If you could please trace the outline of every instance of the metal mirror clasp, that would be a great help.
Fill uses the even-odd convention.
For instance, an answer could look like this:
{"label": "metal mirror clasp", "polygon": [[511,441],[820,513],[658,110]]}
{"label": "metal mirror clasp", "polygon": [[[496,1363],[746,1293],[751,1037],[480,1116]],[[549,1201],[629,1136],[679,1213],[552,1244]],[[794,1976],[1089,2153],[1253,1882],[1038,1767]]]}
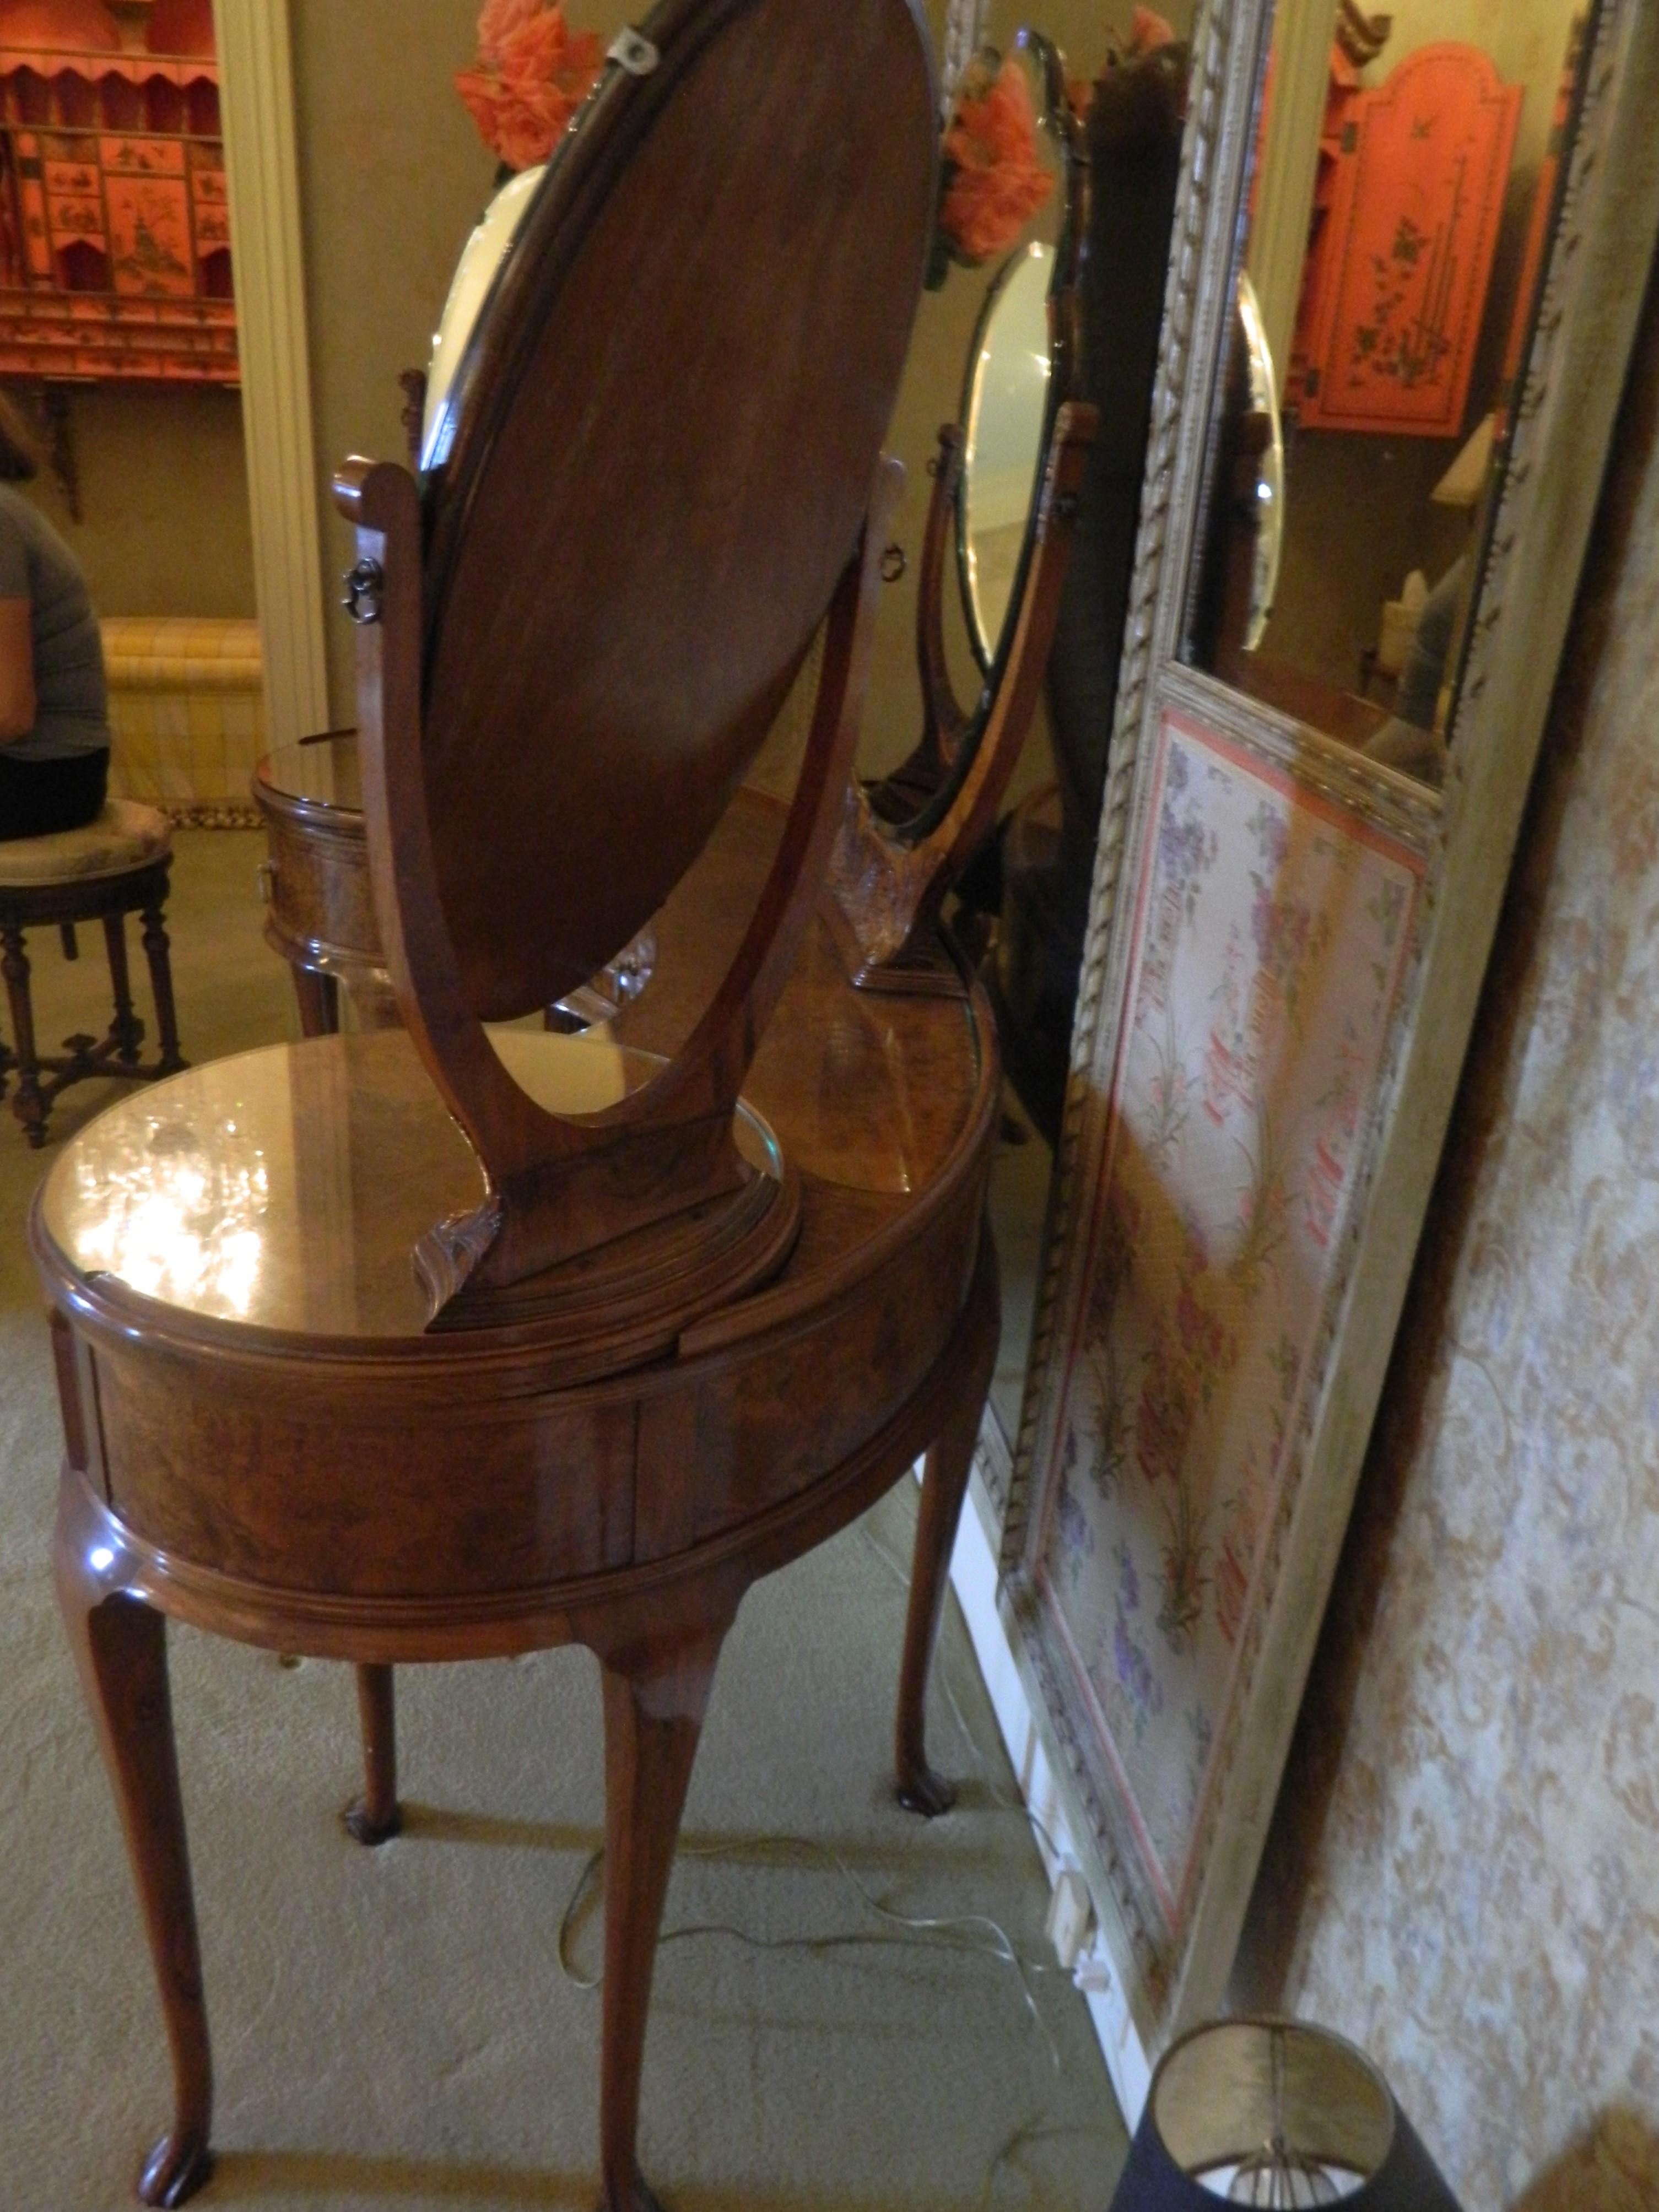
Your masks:
{"label": "metal mirror clasp", "polygon": [[639,31],[630,27],[619,32],[608,51],[608,58],[631,75],[642,77],[652,73],[659,65],[659,53],[656,45]]}
{"label": "metal mirror clasp", "polygon": [[340,603],[354,622],[365,624],[379,622],[381,614],[384,574],[379,563],[367,558],[359,561],[343,580],[346,589]]}

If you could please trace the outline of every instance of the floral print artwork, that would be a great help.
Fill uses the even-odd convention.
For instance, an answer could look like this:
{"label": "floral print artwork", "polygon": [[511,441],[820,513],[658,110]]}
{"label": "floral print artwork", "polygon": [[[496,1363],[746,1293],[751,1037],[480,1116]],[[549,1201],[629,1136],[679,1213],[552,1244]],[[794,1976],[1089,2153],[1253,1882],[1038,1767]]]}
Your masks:
{"label": "floral print artwork", "polygon": [[1297,1422],[1334,1272],[1361,1131],[1389,1034],[1421,864],[1411,853],[1241,746],[1167,712],[1155,767],[1148,872],[1138,891],[1127,1003],[1093,1185],[1089,1248],[1066,1314],[1054,1467],[1037,1557],[1042,1577],[1151,1883],[1173,1935],[1180,1925],[1216,1751],[1261,1586],[1268,1536],[1293,1482]]}
{"label": "floral print artwork", "polygon": [[1510,174],[1524,88],[1501,82],[1492,60],[1477,46],[1443,40],[1415,47],[1381,84],[1355,92],[1345,107],[1330,184],[1326,246],[1321,259],[1299,412],[1304,428],[1453,437],[1463,425]]}

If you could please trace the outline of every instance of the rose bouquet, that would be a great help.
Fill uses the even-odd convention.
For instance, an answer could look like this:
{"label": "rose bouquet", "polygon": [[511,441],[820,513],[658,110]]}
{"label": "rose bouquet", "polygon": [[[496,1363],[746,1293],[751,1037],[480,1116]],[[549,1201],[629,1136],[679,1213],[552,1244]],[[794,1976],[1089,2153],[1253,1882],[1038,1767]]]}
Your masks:
{"label": "rose bouquet", "polygon": [[487,0],[478,19],[478,51],[473,67],[456,74],[455,87],[471,113],[483,138],[506,169],[517,172],[545,161],[572,116],[591,92],[605,62],[605,48],[598,34],[569,31],[558,0]]}

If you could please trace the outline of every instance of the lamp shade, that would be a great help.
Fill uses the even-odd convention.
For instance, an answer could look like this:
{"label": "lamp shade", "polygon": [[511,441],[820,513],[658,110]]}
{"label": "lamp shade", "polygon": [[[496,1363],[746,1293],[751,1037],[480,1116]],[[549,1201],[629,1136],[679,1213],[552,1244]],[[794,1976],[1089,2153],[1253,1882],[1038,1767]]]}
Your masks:
{"label": "lamp shade", "polygon": [[1224,2202],[1282,2208],[1340,2204],[1346,2212],[1461,2212],[1461,2208],[1376,2069],[1363,2053],[1335,2034],[1305,2023],[1269,2019],[1235,2019],[1200,2026],[1170,2046],[1155,2072],[1143,2115],[1112,2203],[1112,2212],[1212,2212]]}

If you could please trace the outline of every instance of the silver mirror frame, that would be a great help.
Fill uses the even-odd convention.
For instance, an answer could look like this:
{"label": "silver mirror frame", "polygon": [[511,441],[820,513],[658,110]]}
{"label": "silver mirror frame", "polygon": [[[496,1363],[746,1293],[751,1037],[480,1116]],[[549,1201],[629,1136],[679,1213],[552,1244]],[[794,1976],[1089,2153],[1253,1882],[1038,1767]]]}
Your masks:
{"label": "silver mirror frame", "polygon": [[[1437,798],[1180,661],[1181,625],[1198,549],[1206,450],[1231,331],[1242,212],[1272,10],[1269,0],[1207,0],[1194,34],[1193,76],[1137,550],[1073,1036],[1069,1087],[1023,1410],[1011,1467],[988,1420],[975,1471],[1004,1526],[999,1608],[1094,1893],[1116,1983],[1109,2004],[1119,2032],[1152,2059],[1180,2030],[1220,2008],[1363,1459],[1462,1067],[1589,532],[1659,219],[1659,0],[1591,0],[1571,154],[1542,276],[1506,470],[1494,493],[1452,732],[1452,774]],[[1033,1547],[1056,1449],[1063,1325],[1089,1287],[1091,1223],[1132,955],[1132,900],[1153,834],[1152,783],[1161,718],[1173,708],[1200,718],[1276,762],[1285,774],[1378,822],[1424,857],[1425,881],[1376,1091],[1356,1142],[1354,1198],[1294,1435],[1292,1465],[1267,1553],[1266,1594],[1230,1697],[1188,1898],[1173,1931],[1151,1906],[1130,1824],[1050,1616]]]}

